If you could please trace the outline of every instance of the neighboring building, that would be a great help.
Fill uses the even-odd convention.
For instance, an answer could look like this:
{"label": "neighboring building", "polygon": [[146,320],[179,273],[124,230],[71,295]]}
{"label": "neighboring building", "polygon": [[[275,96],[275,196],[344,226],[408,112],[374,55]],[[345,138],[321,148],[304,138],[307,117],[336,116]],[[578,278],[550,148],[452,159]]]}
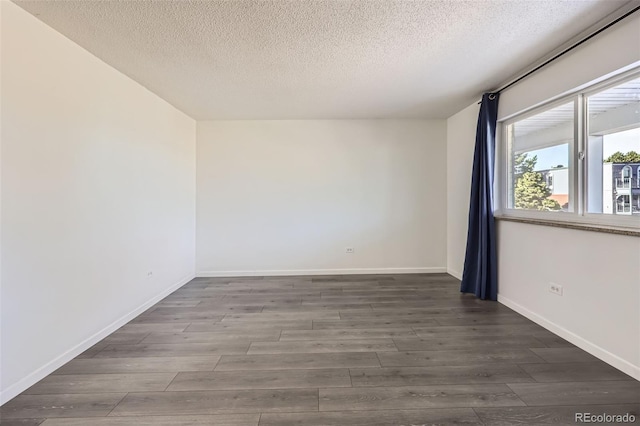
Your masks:
{"label": "neighboring building", "polygon": [[[602,213],[607,214],[632,215],[640,215],[640,163],[603,163],[602,168]],[[550,198],[555,200],[561,205],[563,210],[568,209],[569,191],[569,176],[567,167],[558,167],[558,168],[536,171],[542,174],[547,186],[551,192]],[[599,198],[599,194],[595,194],[593,198]]]}
{"label": "neighboring building", "polygon": [[569,194],[569,180],[568,167],[561,166],[556,168],[545,170],[536,171],[542,174],[547,186],[551,192],[549,198],[558,202],[563,210],[568,210]]}
{"label": "neighboring building", "polygon": [[627,215],[640,215],[640,163],[603,163],[603,213]]}

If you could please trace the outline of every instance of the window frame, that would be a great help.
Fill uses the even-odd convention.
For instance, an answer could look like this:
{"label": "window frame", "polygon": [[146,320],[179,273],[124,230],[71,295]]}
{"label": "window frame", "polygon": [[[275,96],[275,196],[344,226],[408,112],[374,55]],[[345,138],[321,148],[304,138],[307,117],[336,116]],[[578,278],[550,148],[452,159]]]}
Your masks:
{"label": "window frame", "polygon": [[[575,213],[577,205],[575,197],[577,176],[575,172],[573,153],[576,145],[576,132],[578,104],[574,96],[564,96],[551,101],[547,102],[498,122],[499,132],[496,132],[497,144],[500,148],[500,164],[498,168],[500,172],[500,198],[501,202],[500,207],[497,211],[497,215],[534,219],[546,218],[551,221],[562,220],[563,216]],[[573,102],[574,112],[574,137],[569,142],[569,155],[568,159],[569,179],[569,212],[539,211],[510,208],[513,194],[512,187],[513,183],[510,177],[513,169],[512,164],[511,149],[507,132],[510,125],[562,105]]]}
{"label": "window frame", "polygon": [[[599,213],[589,213],[587,208],[588,158],[588,147],[586,141],[589,123],[587,102],[589,97],[610,88],[640,77],[640,66],[598,82],[584,85],[572,91],[533,106],[498,121],[496,135],[496,170],[497,178],[494,185],[494,208],[496,217],[509,217],[539,221],[574,223],[607,227],[640,229],[640,218],[636,216]],[[509,207],[513,196],[511,176],[512,170],[511,148],[507,133],[509,125],[544,112],[572,101],[574,102],[574,134],[569,146],[569,211],[565,212],[526,210]]]}

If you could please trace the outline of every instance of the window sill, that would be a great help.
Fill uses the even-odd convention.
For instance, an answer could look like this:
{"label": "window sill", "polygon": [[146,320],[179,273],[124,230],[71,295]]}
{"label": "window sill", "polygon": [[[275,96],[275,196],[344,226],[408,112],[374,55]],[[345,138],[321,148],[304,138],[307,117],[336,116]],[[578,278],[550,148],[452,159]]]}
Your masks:
{"label": "window sill", "polygon": [[496,215],[494,219],[501,221],[506,221],[537,225],[579,230],[586,231],[597,232],[621,235],[635,237],[640,237],[640,229],[627,228],[623,227],[599,225],[560,221],[552,220],[529,218],[520,217],[505,215]]}

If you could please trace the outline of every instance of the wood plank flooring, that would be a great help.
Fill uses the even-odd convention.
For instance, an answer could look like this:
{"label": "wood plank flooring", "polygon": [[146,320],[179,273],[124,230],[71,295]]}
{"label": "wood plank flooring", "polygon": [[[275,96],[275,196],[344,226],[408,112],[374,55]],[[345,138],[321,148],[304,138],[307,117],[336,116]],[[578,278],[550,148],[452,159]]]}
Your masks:
{"label": "wood plank flooring", "polygon": [[459,281],[445,274],[416,275],[208,278],[195,279],[99,343],[0,408],[0,425],[86,426],[176,426],[180,425],[289,426],[362,426],[446,424],[510,425],[519,424],[575,424],[575,413],[633,414],[640,425],[640,383],[496,302],[484,302],[459,293]]}

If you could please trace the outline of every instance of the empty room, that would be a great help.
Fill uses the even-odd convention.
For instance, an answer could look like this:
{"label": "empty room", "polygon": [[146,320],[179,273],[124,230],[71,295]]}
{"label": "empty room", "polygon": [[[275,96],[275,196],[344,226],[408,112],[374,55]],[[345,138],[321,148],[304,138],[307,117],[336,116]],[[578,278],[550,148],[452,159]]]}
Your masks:
{"label": "empty room", "polygon": [[640,0],[0,0],[0,426],[294,426],[640,424]]}

